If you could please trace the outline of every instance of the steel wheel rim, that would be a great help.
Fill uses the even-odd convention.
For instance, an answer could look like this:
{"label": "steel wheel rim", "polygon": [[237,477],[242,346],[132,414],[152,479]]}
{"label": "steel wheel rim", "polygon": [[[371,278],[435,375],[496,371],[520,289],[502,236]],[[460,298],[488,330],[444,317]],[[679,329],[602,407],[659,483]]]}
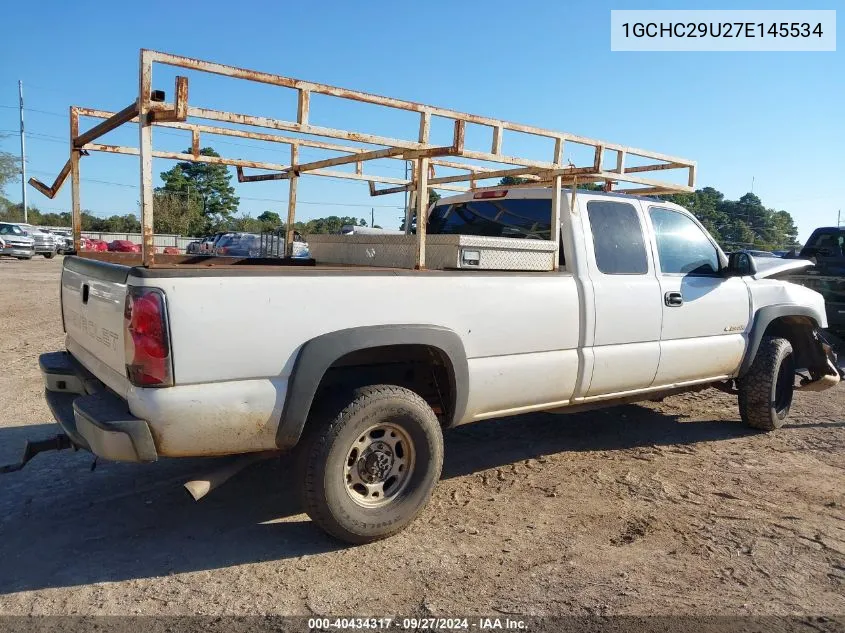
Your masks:
{"label": "steel wheel rim", "polygon": [[408,433],[399,426],[390,422],[383,422],[370,427],[358,435],[347,452],[343,475],[346,492],[355,503],[368,508],[381,507],[393,501],[407,486],[414,468],[415,452],[413,444]]}

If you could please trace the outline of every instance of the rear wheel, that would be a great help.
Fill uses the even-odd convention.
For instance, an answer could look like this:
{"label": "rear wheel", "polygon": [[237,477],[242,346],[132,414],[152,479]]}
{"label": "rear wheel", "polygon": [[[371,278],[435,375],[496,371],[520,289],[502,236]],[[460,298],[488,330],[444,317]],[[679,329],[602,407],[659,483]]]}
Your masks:
{"label": "rear wheel", "polygon": [[366,543],[393,535],[407,526],[426,505],[440,476],[443,458],[443,442],[439,421],[430,406],[417,394],[407,389],[391,385],[375,385],[357,389],[341,402],[314,415],[298,448],[298,472],[305,511],[324,530],[339,539],[355,544]]}
{"label": "rear wheel", "polygon": [[739,400],[739,407],[742,420],[751,427],[763,430],[773,430],[781,427],[788,417],[794,393],[795,363],[792,346],[788,340],[778,337],[763,337],[754,360],[747,374],[738,380]]}
{"label": "rear wheel", "polygon": [[42,254],[47,259],[52,259],[56,254],[55,250],[51,252]]}

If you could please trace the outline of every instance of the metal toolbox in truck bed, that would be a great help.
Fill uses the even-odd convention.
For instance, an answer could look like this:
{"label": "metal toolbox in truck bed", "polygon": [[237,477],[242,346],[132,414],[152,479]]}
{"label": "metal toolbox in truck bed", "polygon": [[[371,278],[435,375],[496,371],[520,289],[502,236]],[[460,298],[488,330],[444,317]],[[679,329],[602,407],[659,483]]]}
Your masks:
{"label": "metal toolbox in truck bed", "polygon": [[[462,269],[520,271],[551,271],[554,266],[555,243],[547,240],[460,235],[428,235],[426,239],[426,267],[430,269]],[[318,263],[367,266],[413,268],[415,260],[416,235],[388,235],[369,234],[353,235],[311,234],[306,237],[312,256]]]}

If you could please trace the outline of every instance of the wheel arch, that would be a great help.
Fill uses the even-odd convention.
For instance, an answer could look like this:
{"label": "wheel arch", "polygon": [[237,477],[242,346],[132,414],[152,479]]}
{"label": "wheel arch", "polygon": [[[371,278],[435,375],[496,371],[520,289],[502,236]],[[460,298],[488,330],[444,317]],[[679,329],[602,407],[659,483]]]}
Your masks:
{"label": "wheel arch", "polygon": [[441,326],[417,324],[396,324],[349,328],[320,335],[308,341],[301,347],[294,364],[288,383],[287,394],[276,436],[276,445],[281,449],[291,448],[298,442],[306,423],[317,393],[329,371],[342,359],[370,352],[392,350],[406,354],[415,349],[427,349],[437,353],[442,359],[449,382],[450,407],[443,425],[449,427],[462,419],[466,409],[469,390],[469,375],[467,359],[462,341],[455,331]]}
{"label": "wheel arch", "polygon": [[755,313],[751,329],[748,338],[748,345],[737,376],[742,377],[749,371],[764,336],[779,336],[788,339],[793,347],[800,367],[800,361],[812,361],[815,355],[812,345],[813,341],[813,333],[823,320],[816,310],[809,307],[791,304],[780,304],[761,308]]}

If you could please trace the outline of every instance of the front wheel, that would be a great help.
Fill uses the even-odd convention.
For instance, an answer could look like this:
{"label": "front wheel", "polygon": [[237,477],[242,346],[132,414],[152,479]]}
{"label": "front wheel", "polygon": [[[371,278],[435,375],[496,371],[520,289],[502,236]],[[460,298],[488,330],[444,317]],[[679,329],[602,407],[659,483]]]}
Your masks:
{"label": "front wheel", "polygon": [[43,254],[44,258],[48,259],[52,259],[56,254],[56,252],[52,251],[54,252],[45,253]]}
{"label": "front wheel", "polygon": [[783,338],[766,336],[762,339],[753,362],[748,372],[738,380],[739,407],[742,420],[751,427],[763,430],[773,430],[781,427],[787,419],[793,398],[795,374],[795,361],[792,347],[789,341]]}
{"label": "front wheel", "polygon": [[439,422],[431,407],[417,394],[405,388],[392,385],[374,385],[357,389],[325,415],[315,414],[309,421],[305,436],[298,447],[298,472],[305,511],[322,529],[339,539],[356,544],[367,543],[393,535],[406,527],[426,505],[440,476],[443,458],[443,439]]}

